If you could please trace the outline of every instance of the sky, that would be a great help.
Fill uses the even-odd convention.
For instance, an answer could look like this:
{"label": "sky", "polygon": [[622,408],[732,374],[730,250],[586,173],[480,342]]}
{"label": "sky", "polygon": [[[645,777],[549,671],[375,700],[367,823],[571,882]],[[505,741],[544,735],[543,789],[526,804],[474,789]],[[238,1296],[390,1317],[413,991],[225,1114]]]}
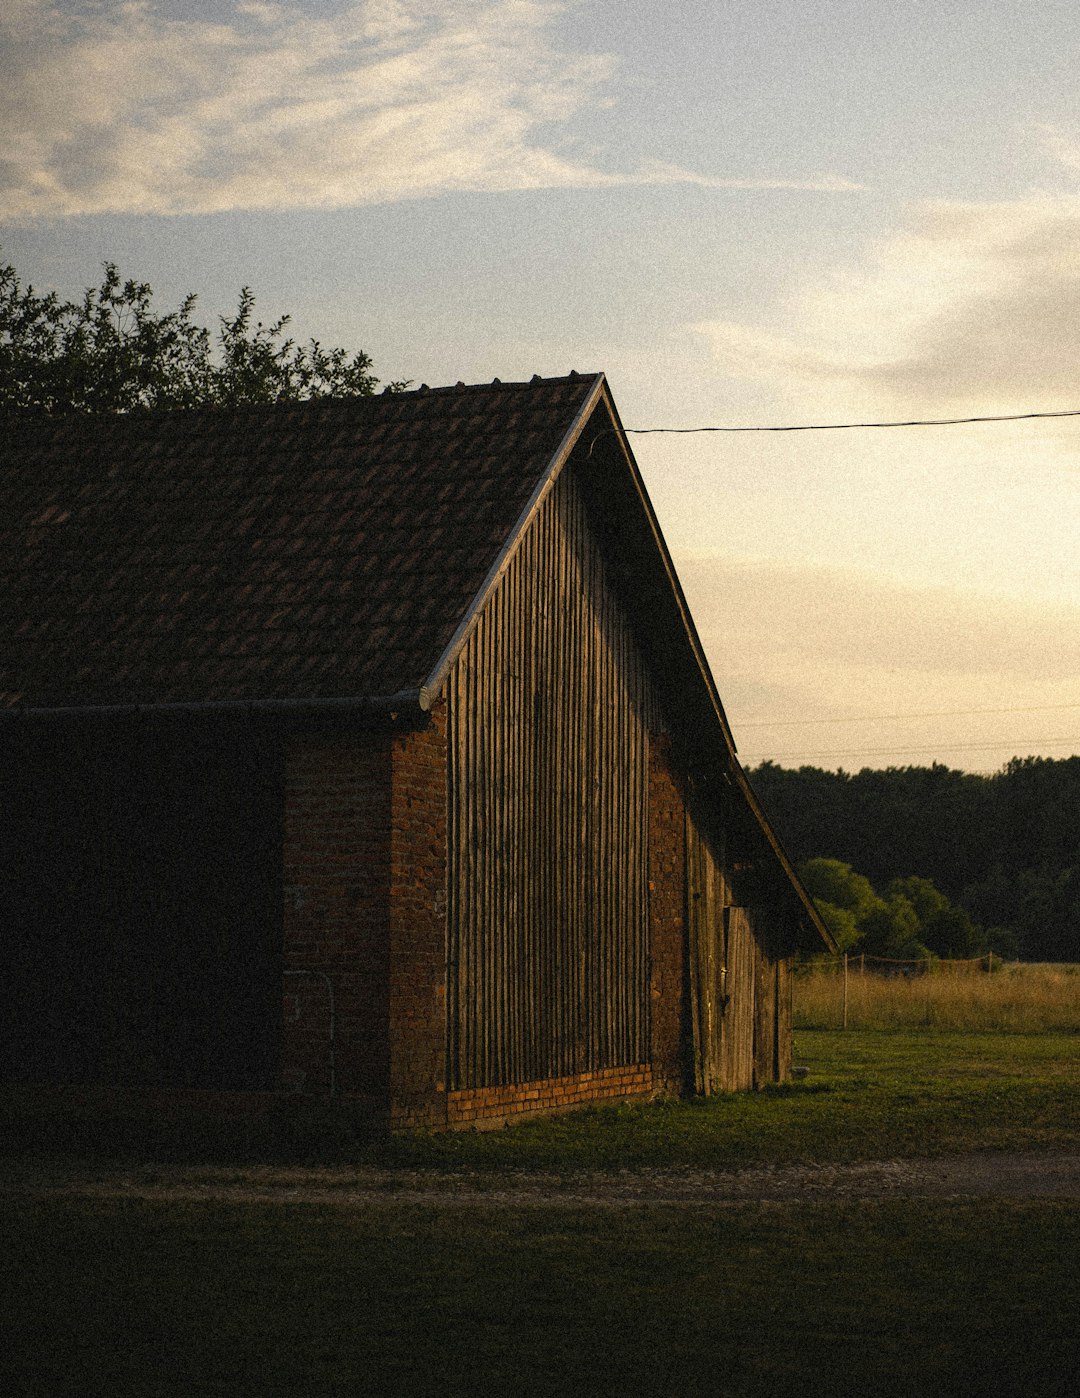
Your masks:
{"label": "sky", "polygon": [[[36,288],[74,296],[97,280],[103,260],[152,285],[162,311],[194,291],[205,323],[232,309],[246,284],[267,321],[288,311],[296,336],[368,351],[381,378],[440,384],[604,371],[627,429],[798,425],[1080,410],[1080,6],[1055,0],[700,0],[663,4],[632,0],[300,0],[285,4],[195,0],[7,0],[0,9],[0,257]],[[1014,757],[1080,754],[1080,417],[970,425],[785,433],[657,433],[630,438],[707,652],[743,761],[856,769],[937,762],[990,773]]]}

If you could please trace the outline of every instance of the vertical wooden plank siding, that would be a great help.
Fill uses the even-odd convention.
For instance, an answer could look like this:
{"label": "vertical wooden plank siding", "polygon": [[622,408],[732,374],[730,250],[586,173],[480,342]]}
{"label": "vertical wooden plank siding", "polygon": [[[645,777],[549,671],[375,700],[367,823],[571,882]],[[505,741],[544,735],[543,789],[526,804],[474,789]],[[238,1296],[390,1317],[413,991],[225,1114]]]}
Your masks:
{"label": "vertical wooden plank siding", "polygon": [[730,980],[725,920],[729,889],[724,875],[722,842],[704,836],[701,823],[688,808],[686,814],[686,840],[691,1020],[693,1039],[695,1091],[706,1096],[729,1088],[730,1071],[725,1055],[728,1048],[727,1012]]}
{"label": "vertical wooden plank siding", "polygon": [[782,1082],[790,1080],[792,1068],[793,1024],[792,1015],[792,989],[793,969],[791,960],[786,958],[776,962],[777,990],[776,1027],[777,1049],[776,1055],[777,1069],[777,1080]]}
{"label": "vertical wooden plank siding", "polygon": [[748,909],[733,906],[726,909],[727,975],[728,1001],[725,1010],[723,1036],[724,1080],[723,1085],[726,1090],[744,1090],[754,1087],[754,1034],[756,1014],[755,1007],[760,949],[754,936]]}
{"label": "vertical wooden plank siding", "polygon": [[777,1046],[777,963],[770,960],[760,942],[756,939],[756,971],[754,1041],[754,1087],[778,1080]]}
{"label": "vertical wooden plank siding", "polygon": [[449,720],[448,1002],[449,1084],[452,1089],[504,1085],[648,1061],[648,737],[651,703],[644,665],[619,602],[613,593],[580,496],[568,471],[560,478],[529,530],[447,680]]}

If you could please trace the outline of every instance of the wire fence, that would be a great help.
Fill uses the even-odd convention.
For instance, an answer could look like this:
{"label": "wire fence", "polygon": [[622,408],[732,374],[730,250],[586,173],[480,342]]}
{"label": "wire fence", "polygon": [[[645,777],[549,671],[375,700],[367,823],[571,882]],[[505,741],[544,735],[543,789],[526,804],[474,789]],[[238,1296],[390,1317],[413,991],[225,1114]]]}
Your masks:
{"label": "wire fence", "polygon": [[1070,966],[1037,966],[1004,961],[995,952],[972,958],[891,958],[859,953],[818,959],[797,969],[794,990],[795,1026],[805,1028],[856,1029],[926,1028],[1020,1032],[1073,1032],[1080,1027],[1080,971]]}
{"label": "wire fence", "polygon": [[1005,963],[1002,957],[992,952],[969,958],[944,958],[933,955],[916,958],[893,958],[859,952],[817,957],[800,969],[817,974],[857,974],[864,975],[868,972],[887,975],[961,974],[967,972],[993,973],[1002,969]]}

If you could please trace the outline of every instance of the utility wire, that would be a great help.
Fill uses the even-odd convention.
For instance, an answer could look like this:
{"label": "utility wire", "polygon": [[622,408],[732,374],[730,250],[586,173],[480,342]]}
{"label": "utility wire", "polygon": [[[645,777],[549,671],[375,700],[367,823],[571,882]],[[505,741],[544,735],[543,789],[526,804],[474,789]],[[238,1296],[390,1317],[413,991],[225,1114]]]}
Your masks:
{"label": "utility wire", "polygon": [[1069,710],[1080,708],[1080,702],[1053,705],[914,712],[880,715],[793,720],[750,720],[737,722],[736,727],[741,731],[748,728],[768,727],[773,728],[897,721],[947,717],[960,717]]}
{"label": "utility wire", "polygon": [[910,747],[884,747],[873,749],[843,750],[804,753],[800,752],[747,754],[739,754],[744,764],[768,760],[776,762],[797,760],[801,761],[837,757],[851,757],[918,754],[942,752],[979,751],[1014,748],[1025,746],[1048,747],[1075,746],[1080,749],[1080,738],[1013,740],[1005,739],[993,742],[967,743],[953,743],[943,742],[932,746]]}
{"label": "utility wire", "polygon": [[1036,419],[1063,418],[1080,416],[1080,409],[935,419],[922,419],[887,421],[863,421],[835,423],[749,426],[706,426],[683,428],[624,428],[628,435],[720,433],[769,432],[800,432],[878,428],[897,428],[958,425],[1020,421]]}

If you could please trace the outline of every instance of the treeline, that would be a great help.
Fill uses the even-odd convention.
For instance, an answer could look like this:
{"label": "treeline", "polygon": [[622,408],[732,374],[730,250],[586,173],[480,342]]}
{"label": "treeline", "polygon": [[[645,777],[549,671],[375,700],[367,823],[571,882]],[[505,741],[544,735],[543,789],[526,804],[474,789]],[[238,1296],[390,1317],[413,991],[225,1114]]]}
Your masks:
{"label": "treeline", "polygon": [[1017,938],[1011,930],[1000,926],[986,929],[976,924],[964,908],[955,905],[930,880],[920,876],[893,878],[880,894],[869,880],[842,861],[819,857],[800,863],[799,874],[830,929],[839,951],[856,951],[891,960],[920,960],[932,956],[949,959],[974,959],[991,951],[1003,956],[1016,956]]}
{"label": "treeline", "polygon": [[1061,760],[1037,758],[1015,759],[994,775],[964,773],[944,766],[866,769],[854,774],[804,767],[791,771],[767,761],[749,772],[750,779],[789,855],[798,863],[822,857],[843,862],[884,892],[893,881],[916,876],[928,880],[966,914],[981,938],[1006,955],[1017,954],[1029,960],[1080,962],[1080,756]]}

